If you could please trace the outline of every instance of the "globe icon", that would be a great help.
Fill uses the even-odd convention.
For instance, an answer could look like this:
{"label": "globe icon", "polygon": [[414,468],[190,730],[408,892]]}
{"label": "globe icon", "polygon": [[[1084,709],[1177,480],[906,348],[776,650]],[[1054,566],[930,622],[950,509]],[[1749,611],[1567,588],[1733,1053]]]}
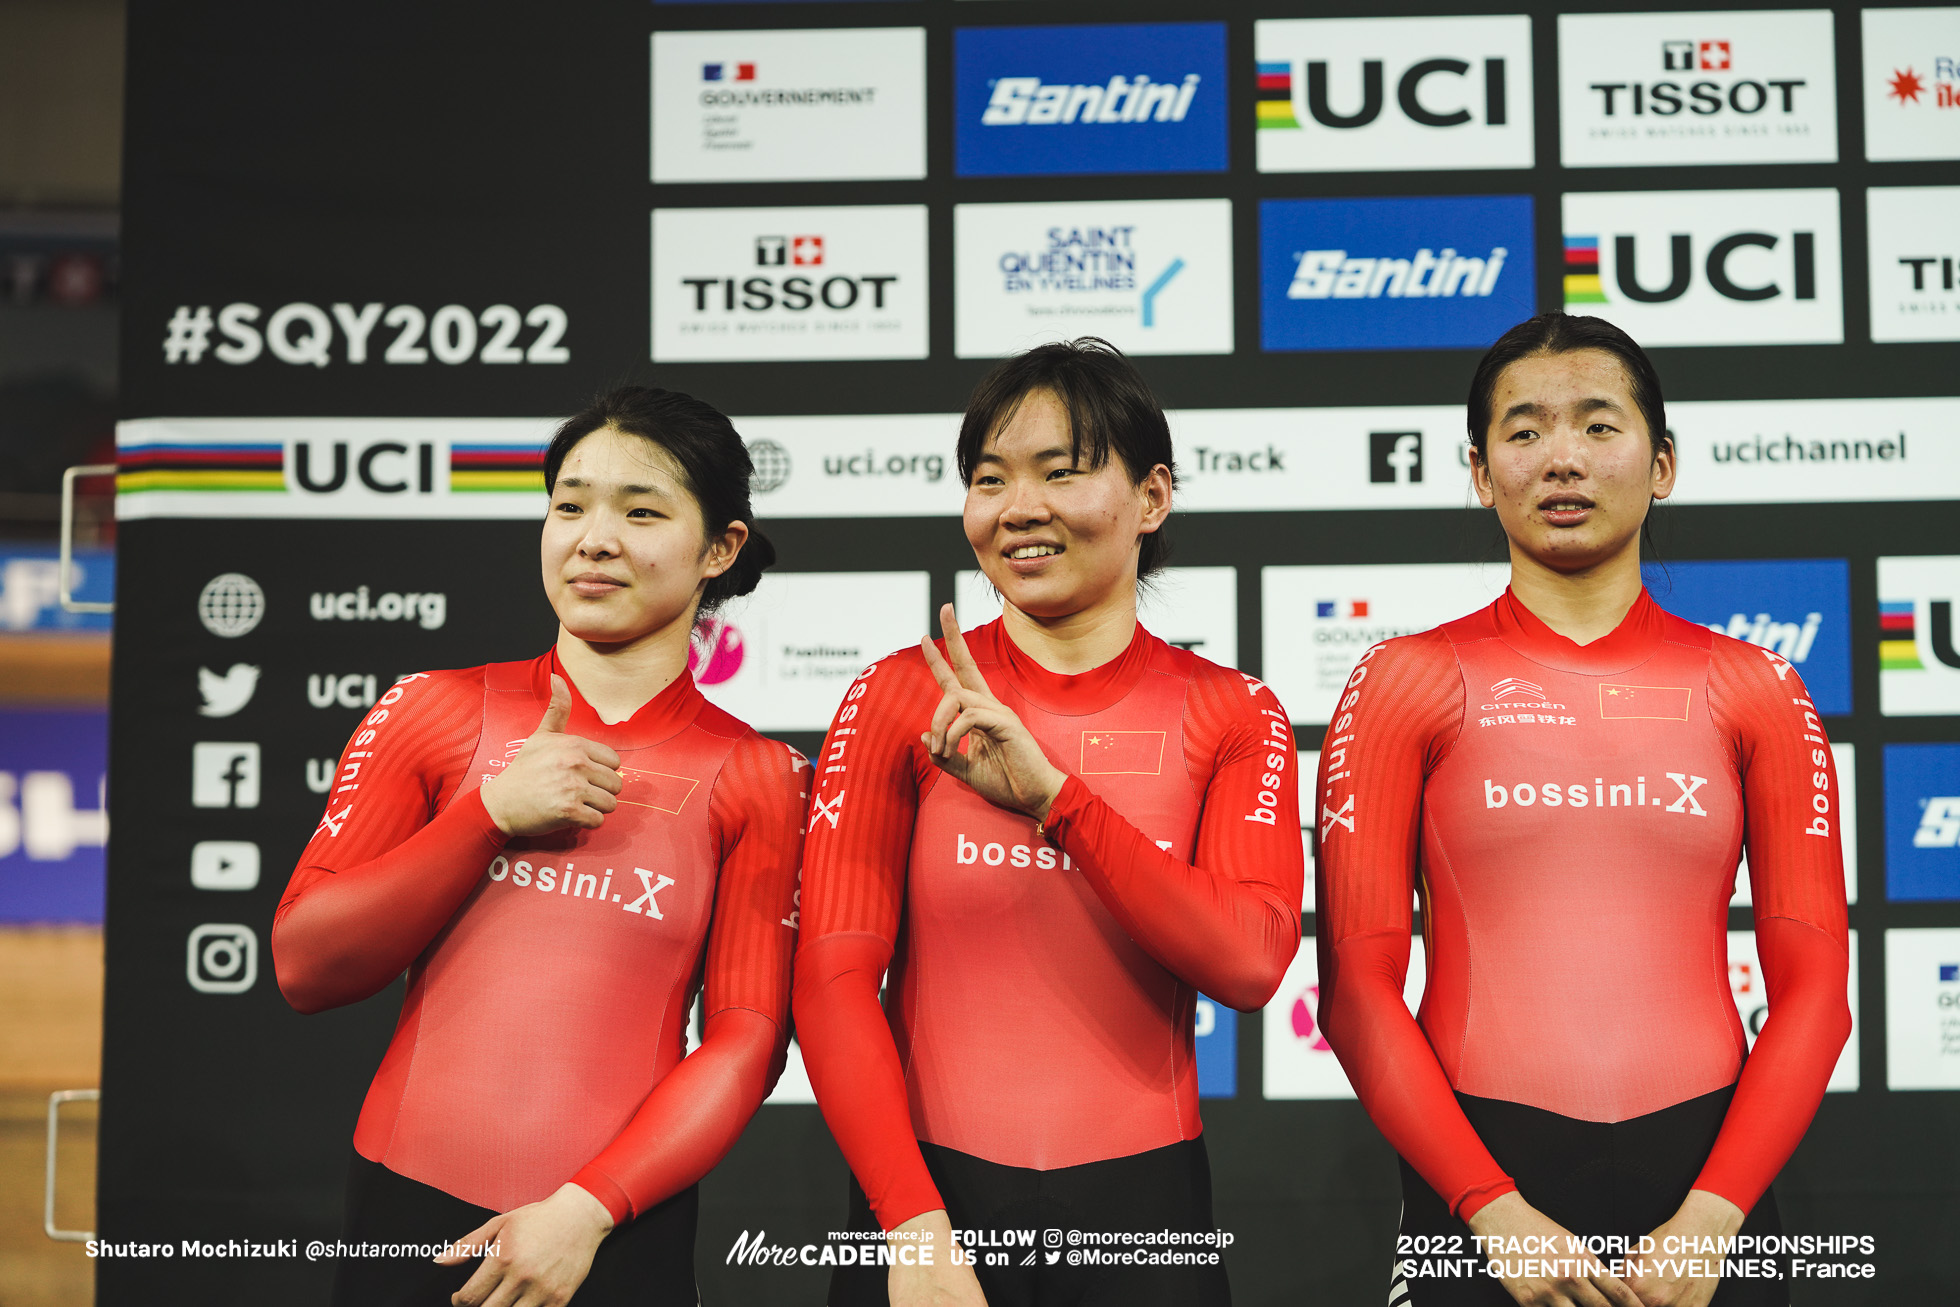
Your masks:
{"label": "globe icon", "polygon": [[748,448],[754,469],[750,483],[751,493],[766,494],[781,488],[788,480],[793,467],[788,451],[777,442],[765,438],[749,443]]}
{"label": "globe icon", "polygon": [[200,620],[211,634],[224,638],[236,638],[251,632],[260,624],[265,612],[265,596],[261,587],[249,576],[235,572],[218,575],[206,584],[199,596],[198,609]]}

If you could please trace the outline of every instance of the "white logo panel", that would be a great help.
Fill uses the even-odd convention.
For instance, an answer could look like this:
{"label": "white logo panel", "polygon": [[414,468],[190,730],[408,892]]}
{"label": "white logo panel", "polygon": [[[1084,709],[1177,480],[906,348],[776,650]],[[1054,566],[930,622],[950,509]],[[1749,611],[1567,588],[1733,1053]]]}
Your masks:
{"label": "white logo panel", "polygon": [[654,210],[652,222],[652,359],[661,362],[923,358],[928,354],[927,315],[926,210],[923,205],[807,208],[671,209]]}
{"label": "white logo panel", "polygon": [[746,441],[756,471],[750,487],[757,514],[766,517],[805,518],[959,516],[966,495],[956,469],[955,446],[961,418],[959,414],[737,418],[734,423]]}
{"label": "white logo panel", "polygon": [[1226,199],[959,205],[955,208],[956,255],[956,354],[964,358],[995,358],[1047,341],[1096,334],[1130,354],[1222,354],[1233,350],[1231,203]]}
{"label": "white logo panel", "polygon": [[902,179],[925,177],[924,32],[918,28],[857,28],[768,31],[658,32],[652,36],[652,93],[651,178],[655,183]]}
{"label": "white logo panel", "polygon": [[[1275,997],[1262,1011],[1263,1071],[1262,1095],[1267,1100],[1348,1099],[1355,1097],[1350,1081],[1324,1036],[1319,1019],[1320,988],[1315,937],[1306,935]],[[1422,938],[1412,936],[1404,996],[1412,1014],[1419,1008],[1426,981],[1426,956]]]}
{"label": "white logo panel", "polygon": [[[1752,1050],[1769,1014],[1769,998],[1753,931],[1729,931],[1727,935],[1728,968],[1731,991],[1743,1026],[1748,1047]],[[1852,1030],[1841,1051],[1826,1086],[1827,1092],[1850,1092],[1859,1089],[1859,1040],[1858,935],[1855,929],[1849,933],[1849,964],[1847,996],[1852,1019]]]}
{"label": "white logo panel", "polygon": [[1646,346],[1840,343],[1843,338],[1839,208],[1835,189],[1796,190],[1574,193],[1563,197],[1563,225],[1566,253],[1565,306],[1568,312],[1606,317]]}
{"label": "white logo panel", "polygon": [[1895,1090],[1960,1089],[1960,928],[1898,928],[1885,931],[1887,1088]]}
{"label": "white logo panel", "polygon": [[1837,161],[1835,62],[1832,13],[1826,9],[1790,11],[1560,15],[1559,23],[1561,161],[1568,167]]}
{"label": "white logo panel", "polygon": [[1363,652],[1382,640],[1425,631],[1488,606],[1509,584],[1509,564],[1402,564],[1269,567],[1262,569],[1263,677],[1299,725],[1325,725],[1341,691]]}
{"label": "white logo panel", "polygon": [[[1837,806],[1847,902],[1857,903],[1857,835],[1855,746],[1847,743],[1834,743],[1830,746],[1838,778]],[[1753,903],[1747,855],[1745,847],[1738,869],[1732,906],[1749,906]]]}
{"label": "white logo panel", "polygon": [[1667,405],[1668,422],[1676,436],[1680,470],[1671,503],[1683,504],[1909,501],[1960,498],[1960,444],[1950,434],[1960,427],[1960,401],[1946,397],[1783,401],[1686,401]]}
{"label": "white logo panel", "polygon": [[[1148,631],[1171,644],[1185,648],[1223,667],[1237,667],[1237,568],[1226,566],[1209,567],[1172,567],[1162,570],[1138,589],[1138,620]],[[957,616],[963,629],[968,631],[1000,616],[1002,610],[1000,596],[978,570],[964,570],[956,573],[955,600]]]}
{"label": "white logo panel", "polygon": [[1467,17],[1274,19],[1255,22],[1255,46],[1260,75],[1256,164],[1261,172],[1374,171],[1431,168],[1530,168],[1534,162],[1531,20],[1525,15]]}
{"label": "white logo panel", "polygon": [[1179,511],[1270,511],[1365,508],[1462,508],[1476,505],[1470,489],[1461,406],[1397,406],[1366,408],[1177,410],[1168,415],[1177,451],[1181,484],[1175,501]]}
{"label": "white logo panel", "polygon": [[732,601],[697,631],[691,666],[704,696],[759,731],[822,731],[827,727],[847,687],[865,666],[896,650],[913,646],[927,628],[930,577],[924,572],[854,572],[802,573],[766,572],[753,594]]}
{"label": "white logo panel", "polygon": [[1883,715],[1960,715],[1960,624],[1955,615],[1960,606],[1960,555],[1909,557],[1880,557],[1877,570],[1881,629],[1880,654],[1880,706]]}
{"label": "white logo panel", "polygon": [[1866,158],[1875,161],[1902,161],[1960,159],[1960,7],[1888,8],[1862,10],[1863,84]]}
{"label": "white logo panel", "polygon": [[[1872,188],[1867,193],[1871,335],[1875,342],[1960,340],[1960,216],[1960,186]],[[1960,104],[1955,105],[1955,119],[1960,122]]]}

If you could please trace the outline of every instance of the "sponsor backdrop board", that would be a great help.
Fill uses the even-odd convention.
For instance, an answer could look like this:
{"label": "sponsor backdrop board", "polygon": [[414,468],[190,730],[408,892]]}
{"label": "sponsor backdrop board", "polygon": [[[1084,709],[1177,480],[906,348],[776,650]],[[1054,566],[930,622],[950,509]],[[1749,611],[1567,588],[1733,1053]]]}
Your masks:
{"label": "sponsor backdrop board", "polygon": [[1828,163],[1838,158],[1833,16],[1828,8],[1780,11],[1561,15],[1558,20],[1560,153],[1566,166],[1706,165],[1773,162]]}
{"label": "sponsor backdrop board", "polygon": [[997,358],[1049,340],[1098,335],[1130,354],[1230,354],[1233,348],[1231,204],[1223,200],[1098,202],[1059,206],[1049,203],[956,206],[956,353],[963,358]]}
{"label": "sponsor backdrop board", "polygon": [[1960,7],[1870,7],[1860,10],[1866,158],[1876,161],[1960,159]]}
{"label": "sponsor backdrop board", "polygon": [[1529,168],[1535,159],[1530,19],[1522,14],[1497,17],[1268,19],[1254,24],[1258,64],[1257,165],[1260,172],[1404,171],[1412,169]]}
{"label": "sponsor backdrop board", "polygon": [[[115,682],[106,797],[88,766],[16,758],[0,824],[21,834],[0,872],[32,882],[92,857],[107,802],[105,1088],[97,1229],[112,1239],[331,1238],[338,1229],[351,1123],[398,1012],[400,990],[308,1018],[283,1003],[268,949],[274,909],[354,723],[399,674],[535,655],[555,629],[537,586],[538,453],[557,420],[608,384],[650,379],[730,412],[756,459],[755,508],[781,559],[762,591],[702,634],[694,664],[708,691],[811,753],[850,665],[917,640],[943,601],[981,618],[952,450],[961,407],[993,356],[1033,339],[1096,329],[1130,350],[1170,412],[1180,471],[1171,571],[1142,609],[1160,633],[1270,681],[1296,722],[1304,778],[1347,669],[1368,644],[1484,605],[1509,577],[1501,535],[1470,493],[1462,405],[1480,349],[1537,309],[1603,314],[1655,348],[1681,475],[1653,533],[1664,605],[1792,658],[1838,745],[1860,1013],[1840,1080],[1777,1187],[1791,1229],[1873,1235],[1879,1281],[1796,1285],[1798,1307],[1960,1297],[1946,1217],[1959,1197],[1952,1122],[1960,954],[1955,929],[1952,750],[1960,745],[1960,435],[1952,192],[1960,186],[1954,6],[1603,14],[1532,3],[1450,16],[1186,3],[1052,14],[1031,4],[633,4],[526,10],[492,0],[462,18],[413,23],[368,0],[267,62],[255,8],[130,5]],[[1203,1113],[1236,1302],[1377,1302],[1400,1201],[1393,1156],[1340,1083],[1298,971],[1257,1022],[1198,1012]],[[765,1307],[820,1301],[822,1272],[726,1262],[743,1230],[802,1245],[844,1225],[845,1172],[794,1058],[773,1099],[701,1192],[702,1300]],[[297,1257],[97,1261],[100,1303],[325,1301],[329,1267]],[[9,556],[0,570],[5,623],[55,630],[46,556]],[[109,570],[85,557],[85,597],[108,596]],[[28,856],[36,848],[75,839],[66,864]]]}

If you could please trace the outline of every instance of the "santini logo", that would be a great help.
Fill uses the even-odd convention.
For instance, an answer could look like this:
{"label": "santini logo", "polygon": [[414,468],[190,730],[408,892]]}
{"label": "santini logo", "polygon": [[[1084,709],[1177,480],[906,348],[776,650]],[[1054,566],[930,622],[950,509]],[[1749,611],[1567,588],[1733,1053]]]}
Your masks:
{"label": "santini logo", "polygon": [[1496,285],[1508,252],[1503,246],[1493,248],[1487,257],[1460,256],[1454,248],[1445,247],[1439,254],[1426,247],[1417,250],[1412,258],[1382,257],[1349,257],[1347,250],[1310,250],[1302,253],[1287,293],[1289,299],[1454,297],[1459,294],[1468,297],[1488,296]]}
{"label": "santini logo", "polygon": [[1146,74],[1131,80],[1116,74],[1105,85],[1054,84],[1030,76],[1010,76],[997,79],[981,120],[985,126],[1183,122],[1202,79],[1198,73],[1189,73],[1178,83],[1153,82]]}

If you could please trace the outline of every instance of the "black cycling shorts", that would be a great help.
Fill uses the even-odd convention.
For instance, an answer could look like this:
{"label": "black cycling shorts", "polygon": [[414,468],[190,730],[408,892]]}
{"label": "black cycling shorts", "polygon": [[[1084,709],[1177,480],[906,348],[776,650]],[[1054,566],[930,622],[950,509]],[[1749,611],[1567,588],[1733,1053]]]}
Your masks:
{"label": "black cycling shorts", "polygon": [[[921,1141],[926,1166],[945,1201],[953,1230],[979,1232],[975,1270],[990,1307],[1229,1307],[1230,1293],[1220,1248],[1211,1243],[1127,1243],[1092,1239],[1070,1243],[1071,1230],[1087,1234],[1208,1233],[1214,1230],[1208,1157],[1202,1137],[1137,1154],[1046,1171],[1003,1165]],[[838,1267],[831,1280],[828,1307],[886,1307],[888,1267]],[[1220,1259],[1210,1264],[1072,1265],[1069,1258],[1134,1253]],[[879,1228],[855,1179],[850,1188],[850,1228],[861,1231]],[[1008,1242],[1020,1231],[1033,1231],[1032,1246]],[[1006,1265],[986,1265],[988,1252],[1001,1254]],[[988,1243],[989,1234],[1001,1236],[1003,1243]]]}
{"label": "black cycling shorts", "polygon": [[[1612,1123],[1584,1121],[1513,1102],[1456,1095],[1471,1125],[1527,1202],[1578,1236],[1638,1236],[1649,1233],[1674,1215],[1710,1154],[1734,1090],[1732,1086],[1636,1118]],[[1400,1231],[1403,1236],[1430,1236],[1426,1248],[1462,1248],[1465,1256],[1476,1256],[1468,1228],[1405,1160],[1401,1163],[1404,1200]],[[1400,1257],[1390,1292],[1391,1307],[1516,1307],[1497,1279],[1483,1274],[1462,1278],[1400,1278]],[[1785,1281],[1765,1278],[1723,1280],[1710,1307],[1785,1307],[1789,1300]],[[1745,1219],[1741,1234],[1780,1234],[1781,1225],[1773,1195],[1767,1192]]]}
{"label": "black cycling shorts", "polygon": [[[613,1231],[600,1245],[590,1272],[573,1297],[575,1307],[693,1307],[699,1301],[692,1267],[699,1192],[692,1186]],[[393,1244],[440,1244],[457,1240],[497,1214],[492,1210],[465,1202],[441,1190],[400,1175],[355,1153],[350,1164],[342,1240],[348,1243]],[[427,1256],[373,1257],[341,1256],[335,1268],[332,1307],[450,1307],[451,1294],[462,1288],[480,1263],[475,1260],[453,1267],[436,1266]]]}

